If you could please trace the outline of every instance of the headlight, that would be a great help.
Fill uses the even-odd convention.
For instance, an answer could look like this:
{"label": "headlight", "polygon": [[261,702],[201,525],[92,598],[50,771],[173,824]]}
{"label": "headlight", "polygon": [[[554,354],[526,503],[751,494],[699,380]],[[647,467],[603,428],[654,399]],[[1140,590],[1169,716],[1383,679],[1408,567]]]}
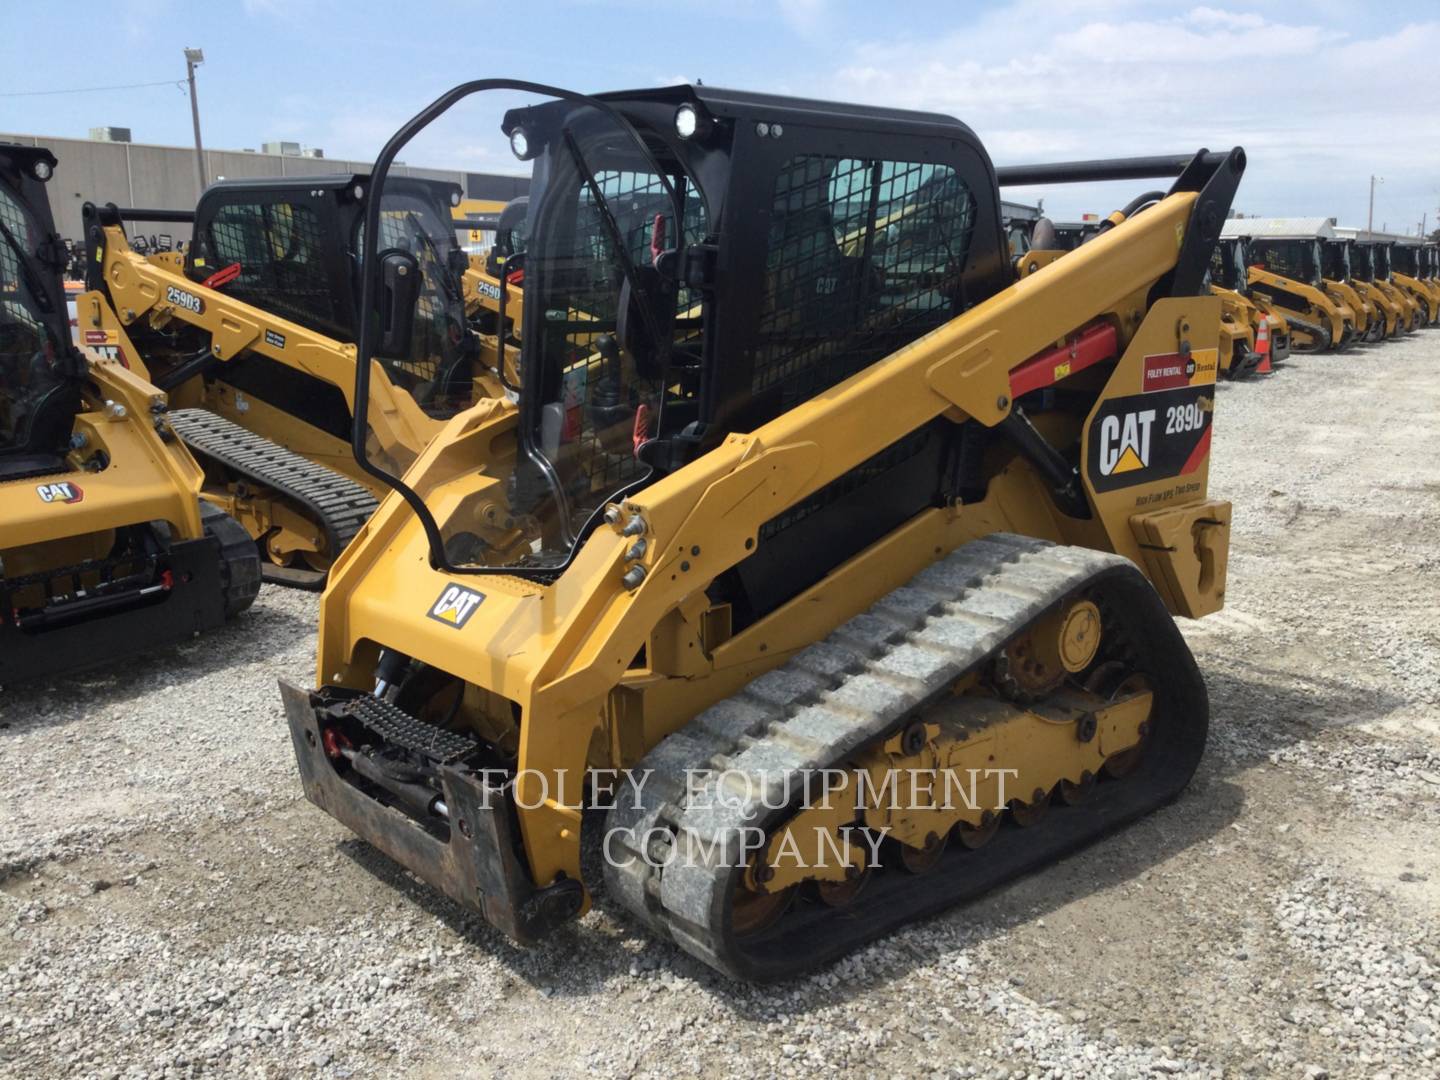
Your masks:
{"label": "headlight", "polygon": [[49,162],[42,160],[37,160],[34,164],[33,169],[33,173],[36,179],[45,182],[49,180],[53,173],[53,169]]}
{"label": "headlight", "polygon": [[517,158],[523,161],[529,159],[530,153],[528,138],[523,128],[518,127],[510,134],[510,143],[512,151]]}
{"label": "headlight", "polygon": [[699,127],[699,119],[696,109],[692,104],[686,103],[678,107],[675,114],[675,128],[679,137],[683,139],[690,139],[696,134]]}

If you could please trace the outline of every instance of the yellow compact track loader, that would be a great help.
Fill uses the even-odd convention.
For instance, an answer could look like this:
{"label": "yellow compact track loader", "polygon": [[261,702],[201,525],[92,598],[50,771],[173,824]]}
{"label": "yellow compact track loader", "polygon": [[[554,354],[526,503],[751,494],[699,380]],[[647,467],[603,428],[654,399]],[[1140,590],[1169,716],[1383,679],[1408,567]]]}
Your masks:
{"label": "yellow compact track loader", "polygon": [[[408,141],[452,108],[475,106],[521,160],[532,162],[518,407],[483,401],[452,421],[402,478],[366,455],[367,383],[379,327],[406,319],[370,202],[363,264],[355,445],[362,466],[395,489],[334,566],[323,600],[316,690],[281,685],[300,773],[309,799],[422,879],[522,942],[536,941],[588,908],[593,884],[581,879],[582,832],[602,855],[607,896],[661,936],[733,977],[782,979],[1056,859],[1178,796],[1202,757],[1209,713],[1204,682],[1172,616],[1201,617],[1223,605],[1231,507],[1207,492],[1221,306],[1204,277],[1245,163],[1243,151],[996,170],[972,130],[948,116],[687,86],[590,95],[495,79],[460,86],[420,113],[386,144],[371,175],[382,186]],[[1175,177],[1063,258],[1012,260],[1000,211],[1000,186]]]}
{"label": "yellow compact track loader", "polygon": [[[354,296],[360,229],[370,189],[366,176],[342,176],[222,181],[206,189],[193,214],[87,206],[90,289],[76,304],[80,330],[168,392],[175,406],[170,420],[206,471],[205,497],[243,522],[263,553],[266,580],[317,589],[334,559],[389,489],[356,466],[352,451],[357,320]],[[367,452],[394,470],[405,470],[451,416],[483,397],[504,397],[504,387],[492,369],[499,344],[493,336],[502,295],[489,300],[457,241],[450,206],[460,199],[458,185],[398,177],[388,188],[378,227],[385,251],[396,251],[418,300],[405,326],[388,327],[376,350]],[[130,248],[123,222],[156,218],[193,220],[194,237],[184,256],[145,257]],[[490,336],[476,332],[480,318],[491,328]]]}
{"label": "yellow compact track loader", "polygon": [[68,258],[55,228],[45,188],[58,163],[47,148],[0,145],[0,685],[80,669],[189,639],[193,634],[219,625],[252,604],[260,585],[258,555],[240,524],[199,500],[202,474],[170,426],[165,395],[101,350],[88,360],[72,340],[61,274]]}
{"label": "yellow compact track loader", "polygon": [[[1355,337],[1355,314],[1349,306],[1339,302],[1326,291],[1321,275],[1322,243],[1318,238],[1294,239],[1247,236],[1250,267],[1248,277],[1252,296],[1284,317],[1289,325],[1294,349],[1302,352],[1347,347]],[[1244,220],[1227,222],[1227,233],[1244,227]]]}
{"label": "yellow compact track loader", "polygon": [[1437,290],[1433,282],[1426,280],[1427,257],[1423,248],[1419,243],[1401,242],[1391,244],[1391,280],[1398,287],[1406,292],[1417,307],[1416,320],[1419,327],[1434,325],[1440,317],[1440,305],[1437,301]]}
{"label": "yellow compact track loader", "polygon": [[1356,239],[1351,248],[1352,268],[1358,287],[1366,297],[1382,310],[1385,320],[1387,337],[1395,337],[1412,331],[1414,318],[1413,303],[1389,281],[1390,270],[1388,246],[1377,242]]}
{"label": "yellow compact track loader", "polygon": [[1356,335],[1361,341],[1372,342],[1383,340],[1386,335],[1386,315],[1384,310],[1362,290],[1362,284],[1355,279],[1352,267],[1353,240],[1331,236],[1321,237],[1321,275],[1324,288],[1336,301],[1348,305],[1354,314]]}
{"label": "yellow compact track loader", "polygon": [[1403,332],[1403,309],[1391,295],[1380,288],[1375,282],[1374,257],[1370,247],[1352,238],[1341,238],[1326,242],[1328,248],[1332,246],[1343,247],[1345,254],[1344,269],[1349,276],[1346,280],[1370,307],[1370,324],[1367,338],[1372,341],[1381,341]]}
{"label": "yellow compact track loader", "polygon": [[[1434,307],[1440,310],[1440,260],[1440,245],[1429,242],[1422,242],[1417,247],[1416,259],[1417,277],[1434,299]],[[1440,311],[1437,311],[1437,321],[1440,321]]]}
{"label": "yellow compact track loader", "polygon": [[1440,309],[1440,244],[1427,242],[1421,246],[1420,264],[1423,270],[1422,279],[1432,291],[1436,298],[1436,307]]}
{"label": "yellow compact track loader", "polygon": [[1289,327],[1282,318],[1264,309],[1251,295],[1248,279],[1248,250],[1246,237],[1221,238],[1212,256],[1209,282],[1211,291],[1222,299],[1221,348],[1220,374],[1230,378],[1243,378],[1255,373],[1269,373],[1274,363],[1284,362],[1289,356]]}

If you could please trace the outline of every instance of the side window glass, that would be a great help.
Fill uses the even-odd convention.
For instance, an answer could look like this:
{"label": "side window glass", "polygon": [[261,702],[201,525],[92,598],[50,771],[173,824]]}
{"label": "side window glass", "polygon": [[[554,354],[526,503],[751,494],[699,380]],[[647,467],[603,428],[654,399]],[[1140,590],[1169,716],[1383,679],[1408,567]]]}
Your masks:
{"label": "side window glass", "polygon": [[205,260],[203,269],[211,273],[238,264],[239,274],[222,288],[229,296],[321,332],[332,332],[337,313],[323,251],[324,242],[319,217],[310,206],[285,202],[268,203],[233,203],[221,207],[204,231],[200,256]]}
{"label": "side window glass", "polygon": [[975,221],[975,196],[947,165],[810,155],[792,158],[779,171],[773,193],[759,342],[752,375],[752,393],[777,392],[781,410],[837,383],[942,324],[960,311],[961,281]]}

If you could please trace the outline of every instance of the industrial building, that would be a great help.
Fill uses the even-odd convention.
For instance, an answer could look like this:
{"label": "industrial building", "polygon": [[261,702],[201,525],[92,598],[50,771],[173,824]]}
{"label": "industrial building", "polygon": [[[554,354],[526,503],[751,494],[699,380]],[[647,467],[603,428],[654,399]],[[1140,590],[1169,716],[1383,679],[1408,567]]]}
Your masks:
{"label": "industrial building", "polygon": [[[83,240],[81,209],[86,201],[152,209],[190,210],[195,207],[199,194],[194,148],[130,143],[128,128],[92,128],[90,140],[27,134],[0,133],[0,142],[48,146],[60,161],[49,190],[57,228],[63,238],[79,243]],[[373,162],[324,158],[320,150],[304,150],[297,143],[265,142],[260,150],[205,150],[204,156],[206,175],[211,181],[223,178],[290,176],[369,172]],[[528,177],[464,172],[396,164],[391,173],[450,181],[460,184],[467,198],[507,201],[528,191]],[[184,224],[166,224],[162,230],[176,241],[188,240],[189,230]],[[142,229],[137,224],[136,231],[162,231],[159,227]]]}

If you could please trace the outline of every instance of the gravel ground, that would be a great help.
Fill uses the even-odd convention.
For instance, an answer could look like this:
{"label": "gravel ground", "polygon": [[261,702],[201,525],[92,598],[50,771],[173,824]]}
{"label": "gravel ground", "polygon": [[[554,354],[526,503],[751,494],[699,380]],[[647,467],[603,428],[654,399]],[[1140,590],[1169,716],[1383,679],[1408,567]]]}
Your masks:
{"label": "gravel ground", "polygon": [[1177,804],[1048,870],[872,947],[805,981],[766,990],[729,984],[670,947],[648,940],[605,904],[539,949],[523,952],[395,868],[301,799],[274,679],[311,680],[314,597],[270,588],[235,626],[117,673],[3,693],[0,713],[0,1072],[12,1075],[528,1075],[925,1074],[940,1076],[1440,1076],[1440,642],[1435,619],[1440,567],[1440,330],[1397,343],[1296,360],[1264,382],[1220,388],[1211,489],[1235,502],[1228,608],[1185,629],[1211,686],[1213,743],[1193,785]]}

